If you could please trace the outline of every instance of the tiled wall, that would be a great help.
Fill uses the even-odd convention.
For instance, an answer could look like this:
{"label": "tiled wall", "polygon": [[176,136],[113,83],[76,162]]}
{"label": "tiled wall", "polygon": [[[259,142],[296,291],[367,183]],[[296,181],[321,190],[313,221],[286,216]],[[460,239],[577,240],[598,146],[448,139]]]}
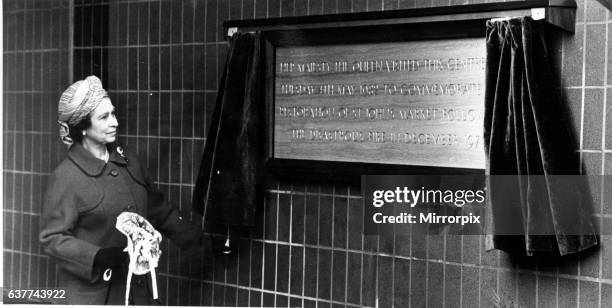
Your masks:
{"label": "tiled wall", "polygon": [[[171,245],[163,248],[167,257],[161,266],[161,294],[167,294],[167,304],[235,306],[380,306],[411,307],[435,306],[491,307],[495,303],[525,307],[600,307],[612,301],[612,237],[602,236],[602,247],[597,251],[563,259],[512,259],[503,253],[483,251],[482,238],[474,236],[417,236],[399,227],[382,239],[361,236],[362,209],[360,188],[323,180],[319,182],[279,181],[267,187],[266,199],[258,227],[248,236],[239,237],[234,255],[215,258],[207,251],[180,252]],[[120,120],[120,141],[135,149],[145,158],[154,178],[173,204],[188,212],[193,185],[227,48],[221,25],[224,20],[368,11],[474,3],[479,1],[432,0],[394,1],[370,0],[264,0],[106,1],[74,0],[74,77],[79,80],[90,74],[100,75],[117,109]],[[56,164],[63,151],[55,136],[54,111],[59,93],[69,82],[64,78],[43,75],[42,84],[51,80],[55,82],[38,105],[33,98],[35,83],[26,78],[14,85],[5,77],[5,131],[5,193],[5,231],[5,263],[18,264],[5,281],[5,285],[27,282],[31,285],[48,276],[28,274],[26,262],[42,262],[49,269],[34,240],[42,188],[51,165]],[[612,74],[610,13],[594,0],[579,0],[576,34],[559,35],[557,53],[563,99],[570,107],[573,119],[571,125],[580,138],[580,148],[585,174],[612,174],[612,135],[605,129],[612,120],[607,120]],[[4,53],[25,60],[5,61],[5,76],[21,68],[39,68],[63,57],[44,58],[46,50],[32,53],[32,47],[6,41],[19,41],[30,36],[5,35],[5,46],[15,46]],[[603,186],[594,186],[595,195],[599,196],[603,226],[611,228],[612,209],[603,198]],[[16,18],[14,22],[21,31],[29,31],[28,18]],[[54,71],[63,72],[67,65],[62,61]],[[5,17],[17,13],[5,6]],[[40,61],[28,58],[42,53]],[[27,157],[33,153],[49,159]],[[63,44],[56,53],[67,50]],[[31,151],[39,145],[44,151]]]}
{"label": "tiled wall", "polygon": [[3,250],[4,286],[24,287],[29,286],[56,286],[56,267],[47,256],[42,255],[37,239],[39,228],[42,195],[48,175],[65,150],[59,141],[55,124],[57,112],[57,100],[69,80],[69,2],[64,0],[15,1],[3,1],[3,47],[4,66],[3,79],[3,117],[4,122],[3,133],[3,177],[4,181],[3,200],[4,245]]}

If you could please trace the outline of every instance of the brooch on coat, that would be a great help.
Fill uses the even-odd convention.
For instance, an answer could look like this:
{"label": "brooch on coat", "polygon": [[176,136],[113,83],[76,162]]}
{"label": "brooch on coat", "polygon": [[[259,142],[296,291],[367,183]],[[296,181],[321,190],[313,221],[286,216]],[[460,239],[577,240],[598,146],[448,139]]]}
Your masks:
{"label": "brooch on coat", "polygon": [[122,157],[127,163],[128,159],[125,155],[122,147],[121,146],[117,146],[116,151],[120,156],[121,157]]}

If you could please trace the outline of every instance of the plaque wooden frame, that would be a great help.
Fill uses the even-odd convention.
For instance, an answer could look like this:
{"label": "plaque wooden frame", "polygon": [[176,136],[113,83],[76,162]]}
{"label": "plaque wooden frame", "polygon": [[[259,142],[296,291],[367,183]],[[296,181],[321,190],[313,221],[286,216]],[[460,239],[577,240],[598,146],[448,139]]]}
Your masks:
{"label": "plaque wooden frame", "polygon": [[281,175],[307,177],[319,178],[323,176],[328,179],[333,179],[364,174],[458,174],[483,173],[484,169],[475,169],[429,166],[401,165],[376,163],[289,159],[282,159],[274,157],[275,65],[275,50],[280,47],[336,45],[363,43],[378,43],[436,39],[446,39],[484,37],[486,28],[484,20],[463,20],[453,21],[402,24],[368,25],[364,26],[308,29],[295,29],[263,31],[265,63],[265,165],[268,170]]}

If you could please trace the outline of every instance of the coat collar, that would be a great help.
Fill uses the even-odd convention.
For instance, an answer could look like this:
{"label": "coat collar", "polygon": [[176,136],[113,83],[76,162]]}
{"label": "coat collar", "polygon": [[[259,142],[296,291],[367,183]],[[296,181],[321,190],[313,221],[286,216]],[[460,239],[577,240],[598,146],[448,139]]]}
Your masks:
{"label": "coat collar", "polygon": [[[95,157],[79,143],[74,143],[71,147],[68,153],[68,158],[72,161],[85,173],[90,176],[99,176],[103,171],[107,164],[103,161]],[[107,147],[109,151],[109,162],[111,161],[118,164],[125,165],[127,164],[127,159],[124,155],[121,147],[114,145],[108,145]]]}

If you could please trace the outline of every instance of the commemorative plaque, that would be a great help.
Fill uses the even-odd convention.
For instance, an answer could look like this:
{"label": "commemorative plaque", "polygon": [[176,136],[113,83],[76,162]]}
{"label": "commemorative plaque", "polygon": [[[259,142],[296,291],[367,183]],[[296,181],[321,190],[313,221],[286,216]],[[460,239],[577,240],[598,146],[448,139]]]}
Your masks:
{"label": "commemorative plaque", "polygon": [[274,87],[274,123],[273,154],[275,158],[326,161],[484,169],[485,159],[483,144],[484,86],[486,51],[485,38],[461,38],[453,39],[315,46],[290,46],[276,48]]}

